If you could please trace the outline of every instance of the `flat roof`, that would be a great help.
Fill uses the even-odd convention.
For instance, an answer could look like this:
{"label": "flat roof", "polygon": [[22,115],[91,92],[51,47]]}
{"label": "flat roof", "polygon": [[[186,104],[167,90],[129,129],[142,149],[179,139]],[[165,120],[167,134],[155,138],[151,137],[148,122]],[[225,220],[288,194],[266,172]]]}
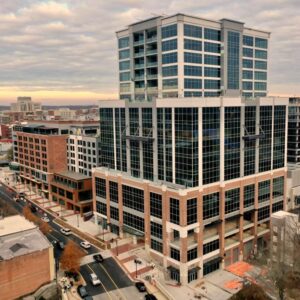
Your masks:
{"label": "flat roof", "polygon": [[23,217],[17,215],[15,216],[7,217],[1,220],[0,221],[0,262],[4,260],[9,260],[19,256],[25,255],[46,249],[50,248],[51,244],[46,238],[39,230],[34,224],[28,221]]}
{"label": "flat roof", "polygon": [[91,177],[80,173],[68,171],[64,171],[62,172],[55,172],[54,175],[57,175],[65,177],[76,180],[82,180],[91,179]]}

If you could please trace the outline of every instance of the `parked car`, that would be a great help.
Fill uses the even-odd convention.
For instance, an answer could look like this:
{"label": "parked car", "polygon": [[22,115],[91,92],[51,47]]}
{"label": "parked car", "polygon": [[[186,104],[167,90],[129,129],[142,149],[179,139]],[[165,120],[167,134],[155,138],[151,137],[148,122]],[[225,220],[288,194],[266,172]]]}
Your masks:
{"label": "parked car", "polygon": [[90,276],[91,283],[95,286],[100,285],[101,283],[101,282],[95,273],[91,273]]}
{"label": "parked car", "polygon": [[72,233],[70,229],[66,228],[61,228],[60,231],[62,233],[65,235],[70,235]]}
{"label": "parked car", "polygon": [[156,296],[155,296],[152,294],[146,294],[145,296],[145,300],[157,300]]}
{"label": "parked car", "polygon": [[86,299],[84,298],[89,296],[87,292],[86,287],[82,285],[79,285],[77,289],[77,291],[79,295],[82,299]]}
{"label": "parked car", "polygon": [[20,200],[24,200],[25,196],[25,193],[24,192],[20,192],[19,194],[18,192],[18,197]]}
{"label": "parked car", "polygon": [[104,261],[104,260],[101,254],[95,254],[97,255],[93,255],[93,259],[97,262],[99,263]]}
{"label": "parked car", "polygon": [[136,282],[135,284],[136,288],[140,291],[138,292],[146,292],[146,288],[144,283],[142,282]]}
{"label": "parked car", "polygon": [[91,244],[85,241],[84,241],[80,243],[80,246],[86,249],[89,249],[91,246]]}
{"label": "parked car", "polygon": [[31,205],[30,208],[32,213],[33,213],[37,212],[37,208],[35,206]]}
{"label": "parked car", "polygon": [[50,221],[50,219],[46,216],[45,216],[41,218],[41,220],[47,223],[51,222]]}

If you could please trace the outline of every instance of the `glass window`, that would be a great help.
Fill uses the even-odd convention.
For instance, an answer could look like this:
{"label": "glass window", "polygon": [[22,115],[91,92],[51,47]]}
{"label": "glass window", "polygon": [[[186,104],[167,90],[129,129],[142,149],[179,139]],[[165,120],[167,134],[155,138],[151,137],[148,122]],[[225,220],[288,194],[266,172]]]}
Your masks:
{"label": "glass window", "polygon": [[172,258],[178,261],[180,261],[180,250],[170,247],[172,248],[170,248],[171,252],[170,250],[171,254],[170,252],[171,256],[170,254],[171,258]]}
{"label": "glass window", "polygon": [[253,57],[253,49],[249,48],[243,48],[243,56],[246,57]]}
{"label": "glass window", "polygon": [[118,221],[119,219],[119,209],[112,206],[110,206],[110,218]]}
{"label": "glass window", "polygon": [[240,206],[240,189],[238,188],[230,190],[229,190],[225,192],[225,214],[226,214],[239,210]]}
{"label": "glass window", "polygon": [[160,239],[162,239],[163,235],[163,230],[162,225],[151,221],[150,224],[151,222],[150,226],[151,230],[151,235]]}
{"label": "glass window", "polygon": [[207,77],[220,77],[221,75],[220,68],[216,68],[206,67],[204,69],[204,76]]}
{"label": "glass window", "polygon": [[278,201],[280,202],[277,202],[273,204],[272,205],[272,213],[282,210],[283,210],[283,201]]}
{"label": "glass window", "polygon": [[201,64],[202,62],[202,58],[201,54],[196,53],[184,52],[184,62],[189,63]]}
{"label": "glass window", "polygon": [[228,31],[227,54],[228,52],[227,59],[227,76],[228,80],[227,87],[229,89],[234,89],[236,90],[240,88],[240,53],[239,55],[240,49],[240,33],[236,32]]}
{"label": "glass window", "polygon": [[267,74],[266,72],[256,71],[255,72],[255,80],[267,80]]}
{"label": "glass window", "polygon": [[166,64],[177,63],[177,52],[173,52],[171,53],[163,54],[162,57],[162,64]]}
{"label": "glass window", "polygon": [[124,72],[119,74],[121,75],[119,77],[121,82],[122,81],[129,81],[130,79],[130,72]]}
{"label": "glass window", "polygon": [[274,109],[274,120],[276,120],[275,125],[274,123],[273,144],[273,169],[275,169],[280,168],[284,166],[285,150],[285,140],[286,132],[285,128],[286,114],[286,107],[284,106],[275,106]]}
{"label": "glass window", "polygon": [[203,275],[205,276],[212,272],[213,272],[219,269],[220,267],[220,259],[219,257],[214,259],[213,259],[204,263],[203,264]]}
{"label": "glass window", "polygon": [[173,24],[173,25],[166,26],[161,28],[162,35],[162,39],[169,38],[167,37],[177,36],[177,24]]}
{"label": "glass window", "polygon": [[205,42],[204,45],[204,50],[205,52],[220,53],[220,44],[216,43]]}
{"label": "glass window", "polygon": [[243,70],[243,79],[253,79],[253,71],[245,70]]}
{"label": "glass window", "polygon": [[243,59],[243,68],[251,68],[252,70],[253,66],[253,60],[245,59]]}
{"label": "glass window", "polygon": [[208,253],[212,252],[219,249],[219,239],[203,244],[203,255],[207,254]]}
{"label": "glass window", "polygon": [[243,81],[242,86],[244,91],[245,90],[252,90],[253,88],[253,83],[248,81]]}
{"label": "glass window", "polygon": [[187,89],[201,89],[202,87],[202,80],[200,79],[193,79],[185,78],[184,81],[184,88]]}
{"label": "glass window", "polygon": [[265,61],[255,61],[255,69],[267,70],[265,69],[267,69],[267,62]]}
{"label": "glass window", "polygon": [[184,35],[187,36],[198,38],[201,38],[202,36],[202,28],[200,27],[187,24],[184,24]]}
{"label": "glass window", "polygon": [[178,86],[178,80],[177,78],[175,79],[164,79],[163,82],[163,89],[176,89]]}
{"label": "glass window", "polygon": [[255,58],[263,59],[267,59],[267,51],[261,50],[255,50]]}
{"label": "glass window", "polygon": [[160,218],[162,218],[162,196],[159,194],[155,194],[157,193],[150,192],[150,215]]}
{"label": "glass window", "polygon": [[138,211],[144,212],[144,191],[140,189],[135,188],[130,186],[124,185],[122,185],[123,205],[127,207],[131,208]]}
{"label": "glass window", "polygon": [[162,68],[162,76],[165,77],[177,76],[178,74],[178,66],[176,65],[171,65],[173,66],[163,67]]}
{"label": "glass window", "polygon": [[110,201],[117,203],[118,203],[118,184],[117,182],[109,181],[109,185],[110,197]]}
{"label": "glass window", "polygon": [[204,28],[204,38],[208,40],[212,40],[219,41],[221,40],[221,34],[220,30],[211,29],[207,28]]}
{"label": "glass window", "polygon": [[95,184],[96,196],[101,197],[105,199],[106,199],[106,180],[101,178],[95,177]]}
{"label": "glass window", "polygon": [[204,57],[204,63],[210,65],[220,65],[220,56],[212,55],[205,54]]}
{"label": "glass window", "polygon": [[128,226],[144,233],[144,219],[135,215],[128,213],[124,211],[123,214],[123,223]]}
{"label": "glass window", "polygon": [[217,216],[219,216],[219,208],[220,204],[219,199],[219,192],[207,195],[204,195],[203,198],[203,218],[204,220],[207,219]]}
{"label": "glass window", "polygon": [[202,49],[202,42],[200,41],[192,40],[188,39],[184,39],[184,49],[192,50],[197,51],[201,51]]}
{"label": "glass window", "polygon": [[284,177],[282,176],[283,177],[278,177],[273,179],[273,198],[280,197],[280,196],[284,196]]}
{"label": "glass window", "polygon": [[184,97],[202,97],[202,92],[194,91],[185,91],[184,93]]}
{"label": "glass window", "polygon": [[125,59],[129,58],[130,54],[129,50],[122,50],[120,51],[119,52],[119,59]]}
{"label": "glass window", "polygon": [[125,38],[120,38],[118,41],[118,45],[119,49],[129,47],[129,37],[123,37]]}
{"label": "glass window", "polygon": [[107,205],[104,203],[97,201],[96,202],[96,211],[101,214],[103,215],[107,215]]}
{"label": "glass window", "polygon": [[187,255],[187,261],[191,261],[197,258],[198,256],[198,249],[196,246],[195,248],[188,250]]}
{"label": "glass window", "polygon": [[170,222],[179,225],[180,223],[180,204],[179,200],[174,198],[170,198]]}
{"label": "glass window", "polygon": [[220,80],[205,79],[204,81],[204,85],[205,89],[220,89]]}
{"label": "glass window", "polygon": [[162,44],[162,49],[163,53],[165,51],[169,51],[177,49],[177,39],[173,39],[171,40],[163,41]]}
{"label": "glass window", "polygon": [[[256,153],[257,152],[256,145],[256,140],[254,139],[248,139],[250,140],[245,140],[244,145],[244,174],[245,176],[250,175],[255,173],[255,169]],[[244,134],[245,136],[250,135],[255,135],[256,133],[256,107],[254,106],[246,106],[245,109],[245,121]],[[244,96],[247,97],[253,97],[253,93],[245,93]]]}
{"label": "glass window", "polygon": [[187,202],[187,225],[193,224],[197,222],[197,198],[192,198],[194,199],[188,199]]}
{"label": "glass window", "polygon": [[267,49],[268,47],[268,41],[267,39],[259,38],[255,38],[255,47]]}
{"label": "glass window", "polygon": [[119,69],[120,71],[125,70],[131,69],[130,68],[130,61],[128,60],[129,61],[125,61],[119,62]]}
{"label": "glass window", "polygon": [[270,180],[266,180],[258,183],[258,202],[260,203],[265,201],[269,201],[270,199]]}
{"label": "glass window", "polygon": [[151,249],[152,249],[161,253],[163,253],[163,245],[162,243],[157,241],[153,239],[151,239]]}
{"label": "glass window", "polygon": [[249,46],[253,46],[254,44],[254,38],[251,36],[245,36],[244,34],[243,39],[243,45]]}
{"label": "glass window", "polygon": [[258,221],[265,220],[263,219],[268,219],[270,216],[270,209],[269,205],[258,209]]}
{"label": "glass window", "polygon": [[267,90],[267,84],[264,82],[255,82],[255,90],[261,91],[262,89],[262,91]]}
{"label": "glass window", "polygon": [[254,205],[255,197],[255,185],[253,184],[245,186],[244,187],[244,208],[246,208]]}
{"label": "glass window", "polygon": [[202,67],[188,65],[184,65],[184,75],[187,76],[202,76]]}

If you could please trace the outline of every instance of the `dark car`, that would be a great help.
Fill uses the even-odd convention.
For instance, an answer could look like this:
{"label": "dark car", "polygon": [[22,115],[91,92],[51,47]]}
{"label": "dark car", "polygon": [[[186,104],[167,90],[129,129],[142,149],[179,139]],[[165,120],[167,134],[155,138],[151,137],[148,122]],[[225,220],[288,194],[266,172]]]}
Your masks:
{"label": "dark car", "polygon": [[145,296],[145,300],[157,300],[156,296],[155,296],[152,294],[148,294],[146,295]]}
{"label": "dark car", "polygon": [[97,255],[93,255],[93,259],[97,262],[99,262],[99,263],[104,261],[104,260],[101,254],[95,254]]}
{"label": "dark car", "polygon": [[35,206],[31,205],[30,208],[32,213],[33,213],[37,212],[37,208]]}
{"label": "dark car", "polygon": [[142,282],[136,282],[135,284],[136,288],[140,291],[138,292],[146,292],[146,288],[144,283]]}
{"label": "dark car", "polygon": [[82,299],[87,299],[85,298],[89,296],[88,294],[85,286],[79,285],[77,289],[78,294],[79,294]]}
{"label": "dark car", "polygon": [[65,246],[65,244],[63,242],[59,241],[56,243],[57,248],[62,249],[60,250],[64,250]]}

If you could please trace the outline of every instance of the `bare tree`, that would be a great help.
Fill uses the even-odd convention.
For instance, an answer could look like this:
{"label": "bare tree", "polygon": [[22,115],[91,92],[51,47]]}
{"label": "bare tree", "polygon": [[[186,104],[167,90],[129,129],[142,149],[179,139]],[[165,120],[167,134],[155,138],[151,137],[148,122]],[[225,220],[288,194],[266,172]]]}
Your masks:
{"label": "bare tree", "polygon": [[78,272],[80,268],[80,262],[82,258],[85,254],[82,250],[77,244],[70,240],[69,240],[65,248],[60,260],[61,266],[65,271],[74,272]]}

